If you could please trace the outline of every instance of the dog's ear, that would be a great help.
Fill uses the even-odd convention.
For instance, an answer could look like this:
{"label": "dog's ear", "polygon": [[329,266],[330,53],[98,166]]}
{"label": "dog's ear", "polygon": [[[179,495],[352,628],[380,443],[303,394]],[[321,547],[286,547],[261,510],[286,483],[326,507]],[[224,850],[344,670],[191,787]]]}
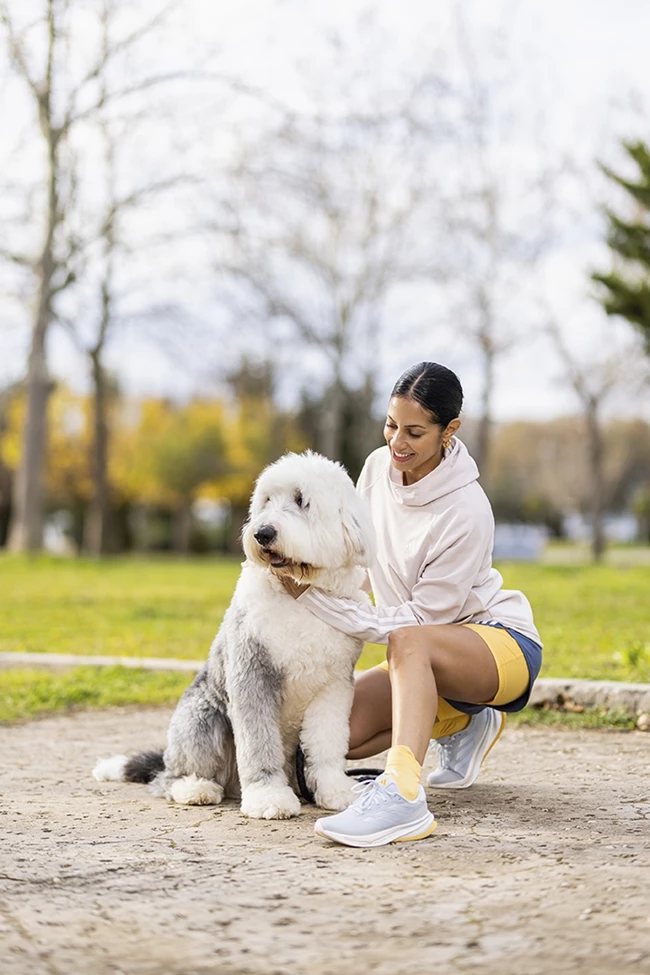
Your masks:
{"label": "dog's ear", "polygon": [[370,566],[374,558],[375,550],[375,536],[369,512],[361,499],[355,496],[353,505],[348,506],[341,511],[344,541],[348,558],[351,563],[366,567]]}

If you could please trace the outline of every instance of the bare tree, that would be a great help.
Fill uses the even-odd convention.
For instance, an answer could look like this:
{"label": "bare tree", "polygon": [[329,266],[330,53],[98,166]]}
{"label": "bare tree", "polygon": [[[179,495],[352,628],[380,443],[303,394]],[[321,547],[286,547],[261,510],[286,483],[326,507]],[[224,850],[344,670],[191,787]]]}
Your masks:
{"label": "bare tree", "polygon": [[432,276],[434,233],[422,221],[423,206],[437,190],[437,172],[427,164],[432,134],[420,139],[411,122],[415,99],[431,96],[412,87],[398,106],[357,110],[350,95],[342,108],[325,110],[316,97],[310,111],[288,113],[271,133],[244,149],[231,177],[229,202],[221,205],[213,227],[218,243],[218,269],[240,285],[238,295],[247,294],[249,318],[267,323],[266,343],[301,356],[302,376],[313,375],[313,387],[324,388],[317,446],[324,453],[338,460],[342,457],[346,407],[350,390],[369,388],[377,372],[388,299],[399,286]]}
{"label": "bare tree", "polygon": [[101,125],[104,144],[108,208],[101,232],[103,268],[99,285],[100,295],[99,321],[95,339],[86,350],[90,363],[93,390],[92,403],[92,464],[93,494],[84,526],[84,547],[90,555],[101,555],[105,551],[107,522],[109,506],[108,454],[109,442],[109,427],[107,415],[109,389],[104,359],[104,353],[111,328],[114,323],[114,290],[116,235],[116,218],[118,211],[115,177],[115,146],[107,123],[104,119]]}
{"label": "bare tree", "polygon": [[603,525],[607,499],[607,485],[605,459],[605,434],[603,412],[604,404],[624,386],[628,387],[636,372],[634,351],[624,350],[617,354],[608,347],[606,356],[598,358],[576,354],[571,350],[555,315],[546,311],[546,331],[562,363],[564,375],[581,404],[586,439],[589,476],[589,510],[591,526],[591,549],[594,562],[601,562],[606,549],[606,541]]}
{"label": "bare tree", "polygon": [[[454,334],[466,337],[473,351],[479,353],[481,376],[480,410],[473,453],[485,481],[489,477],[494,395],[499,360],[525,337],[520,323],[526,319],[527,292],[536,265],[551,243],[551,187],[563,169],[562,160],[549,161],[547,151],[536,153],[534,162],[512,158],[527,119],[510,105],[510,92],[516,87],[513,64],[507,54],[507,27],[496,34],[496,53],[488,59],[488,67],[479,64],[475,41],[459,4],[455,9],[455,38],[461,76],[455,85],[456,113],[452,129],[454,187],[448,191],[445,221],[450,253],[446,276]],[[490,52],[490,38],[482,37],[483,52]]]}
{"label": "bare tree", "polygon": [[[128,117],[123,114],[111,115],[105,108],[111,99],[105,76],[100,76],[100,92],[95,122],[101,139],[104,174],[104,206],[99,215],[96,243],[99,250],[95,261],[99,270],[97,285],[99,296],[96,328],[90,338],[78,320],[66,323],[88,359],[92,388],[92,418],[91,463],[93,493],[84,524],[84,549],[91,555],[102,555],[106,549],[107,528],[110,506],[110,487],[108,469],[110,430],[108,411],[112,385],[105,362],[107,347],[122,319],[117,309],[118,286],[116,282],[118,263],[132,252],[120,227],[125,218],[152,197],[159,197],[167,191],[194,181],[192,174],[174,174],[155,180],[141,181],[125,192],[118,189],[120,170],[118,155],[120,147],[127,144],[128,136],[138,130],[140,122],[147,121],[151,114],[146,108]],[[111,33],[118,6],[114,0],[105,0],[100,14],[102,54],[107,63],[110,57]]]}
{"label": "bare tree", "polygon": [[[47,445],[47,406],[50,388],[46,344],[49,331],[55,319],[57,298],[75,281],[84,258],[84,242],[72,229],[69,217],[74,205],[77,179],[71,136],[78,126],[92,118],[109,103],[148,89],[173,77],[173,73],[140,77],[126,84],[114,84],[108,89],[98,84],[119,56],[130,50],[161,23],[173,4],[166,3],[152,16],[129,32],[103,45],[74,83],[69,83],[66,50],[72,5],[51,0],[42,0],[43,10],[40,21],[18,28],[12,0],[0,0],[0,18],[12,66],[29,94],[36,109],[40,133],[45,152],[44,182],[46,201],[42,222],[40,249],[36,255],[15,252],[6,246],[1,249],[0,256],[32,270],[35,282],[35,295],[26,383],[26,415],[21,463],[16,477],[9,545],[14,550],[38,550],[42,544],[44,505],[44,467]],[[45,32],[45,44],[41,46],[33,35],[40,27]]]}
{"label": "bare tree", "polygon": [[[126,296],[116,281],[119,264],[131,252],[119,230],[120,220],[147,198],[160,194],[181,182],[183,178],[164,180],[144,186],[123,197],[116,192],[115,173],[115,142],[108,126],[102,126],[105,142],[106,181],[108,203],[98,241],[100,247],[97,320],[91,337],[74,322],[66,322],[78,346],[87,357],[92,389],[91,399],[92,407],[91,467],[93,492],[84,523],[83,547],[86,553],[97,556],[105,553],[107,545],[107,534],[111,505],[111,488],[109,476],[109,453],[111,429],[109,418],[110,401],[115,385],[106,364],[106,353],[120,326],[127,323],[129,317],[120,313],[119,304]],[[175,326],[182,320],[180,310],[150,307],[150,318],[162,312],[166,315],[172,312]],[[156,336],[158,346],[164,344],[162,334]]]}
{"label": "bare tree", "polygon": [[67,132],[63,124],[55,122],[55,108],[53,104],[53,83],[56,49],[59,33],[55,0],[46,0],[46,43],[44,59],[40,74],[33,74],[28,58],[24,37],[16,31],[6,1],[0,2],[0,20],[4,26],[12,63],[27,85],[36,103],[41,134],[45,142],[47,199],[44,231],[40,254],[34,259],[21,254],[9,253],[10,260],[32,267],[38,281],[26,386],[27,405],[23,457],[15,482],[14,495],[14,513],[9,540],[10,548],[33,550],[40,548],[42,542],[44,495],[43,469],[46,446],[46,411],[49,392],[49,380],[45,346],[48,329],[52,321],[54,298],[72,279],[55,255],[55,238],[63,217],[60,193],[63,176],[63,147]]}

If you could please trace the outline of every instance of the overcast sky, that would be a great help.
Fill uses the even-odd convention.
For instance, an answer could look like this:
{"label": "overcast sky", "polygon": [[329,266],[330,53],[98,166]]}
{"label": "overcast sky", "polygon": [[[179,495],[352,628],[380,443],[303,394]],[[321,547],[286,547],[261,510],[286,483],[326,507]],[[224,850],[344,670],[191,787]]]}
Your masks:
{"label": "overcast sky", "polygon": [[[475,39],[491,37],[490,28],[505,24],[511,56],[517,59],[516,69],[522,102],[538,105],[553,152],[569,151],[582,163],[597,158],[616,159],[617,137],[643,134],[650,114],[642,101],[650,86],[650,2],[642,0],[535,0],[507,3],[486,0],[464,3]],[[454,4],[427,0],[377,0],[371,5],[353,0],[328,0],[327,5],[297,0],[238,0],[237,4],[215,4],[210,0],[185,0],[183,22],[168,36],[160,55],[172,61],[190,49],[219,49],[219,66],[285,101],[300,105],[302,72],[318,75],[319,65],[327,75],[328,42],[336,32],[344,41],[359,36],[359,19],[368,9],[387,40],[378,66],[388,82],[443,49]],[[557,360],[543,340],[521,342],[500,364],[496,385],[496,411],[498,419],[552,417],[576,408],[570,391],[559,381]],[[587,270],[607,258],[599,240],[588,232],[578,236],[547,268],[547,288],[575,349],[584,346],[585,357],[598,353],[597,335],[613,335],[587,297]],[[465,384],[468,413],[479,392],[479,370],[475,355],[450,335],[421,333],[397,338],[381,361],[382,383],[387,390],[402,368],[422,358],[442,360],[458,371]],[[161,353],[140,347],[131,338],[111,351],[130,392],[191,394],[198,376]],[[15,326],[1,336],[0,381],[16,378],[24,367],[25,331]],[[53,371],[81,383],[84,366],[61,334],[51,342]],[[220,316],[208,283],[200,297],[204,319]],[[17,124],[16,104],[5,99],[0,104],[7,127]],[[614,345],[624,345],[632,332],[623,324],[615,331]],[[203,357],[200,348],[194,357],[198,364]]]}

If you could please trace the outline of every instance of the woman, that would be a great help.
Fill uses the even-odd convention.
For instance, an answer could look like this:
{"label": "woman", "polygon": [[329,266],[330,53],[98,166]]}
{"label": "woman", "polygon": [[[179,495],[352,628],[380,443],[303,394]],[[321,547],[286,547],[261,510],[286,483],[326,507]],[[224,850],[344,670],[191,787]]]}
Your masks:
{"label": "woman", "polygon": [[524,708],[541,664],[541,644],[527,599],[522,593],[502,589],[502,577],[491,565],[495,521],[488,500],[478,483],[478,467],[456,435],[461,424],[462,388],[455,374],[440,364],[423,362],[404,372],[392,391],[384,432],[387,445],[371,453],[361,473],[357,487],[369,505],[378,538],[378,558],[368,574],[376,606],[366,606],[309,589],[298,597],[321,619],[344,632],[375,643],[387,643],[387,662],[362,674],[357,680],[351,718],[350,759],[364,758],[389,748],[385,770],[345,812],[317,820],[316,833],[350,846],[377,846],[394,841],[424,838],[436,827],[420,783],[421,768],[432,736],[440,741],[440,768],[429,776],[428,785],[441,788],[466,788],[476,780],[482,761],[503,731],[506,712]]}

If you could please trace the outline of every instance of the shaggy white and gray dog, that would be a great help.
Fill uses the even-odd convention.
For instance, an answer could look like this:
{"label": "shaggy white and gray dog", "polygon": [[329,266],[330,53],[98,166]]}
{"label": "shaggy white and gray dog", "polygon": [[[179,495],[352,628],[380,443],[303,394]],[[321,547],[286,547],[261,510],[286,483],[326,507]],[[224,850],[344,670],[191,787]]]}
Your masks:
{"label": "shaggy white and gray dog", "polygon": [[306,781],[318,806],[339,811],[351,802],[351,783],[345,772],[354,669],[363,644],[325,624],[284,590],[282,575],[337,595],[367,602],[361,586],[375,548],[370,516],[343,467],[315,453],[287,454],[260,474],[253,495],[242,541],[246,559],[231,602],[205,664],[179,702],[171,720],[165,752],[146,752],[131,758],[119,756],[100,761],[92,772],[96,779],[151,782],[154,793],[183,804],[210,804],[241,795],[241,813],[254,818],[287,818],[300,814],[301,804],[294,790],[296,749],[300,743],[305,756]]}

